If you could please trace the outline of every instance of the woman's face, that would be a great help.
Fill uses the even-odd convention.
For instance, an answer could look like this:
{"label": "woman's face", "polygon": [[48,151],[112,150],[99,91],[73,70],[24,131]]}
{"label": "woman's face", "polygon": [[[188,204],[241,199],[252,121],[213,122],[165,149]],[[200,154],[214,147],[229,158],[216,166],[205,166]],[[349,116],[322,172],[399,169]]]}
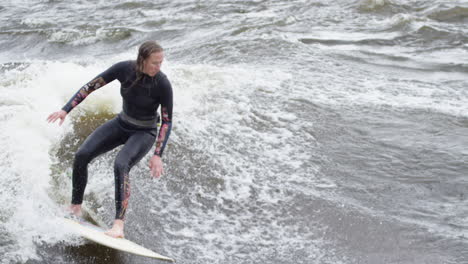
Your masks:
{"label": "woman's face", "polygon": [[154,77],[160,70],[162,62],[163,62],[164,56],[163,52],[155,52],[150,55],[145,61],[144,59],[144,67],[143,72],[148,75],[152,77]]}

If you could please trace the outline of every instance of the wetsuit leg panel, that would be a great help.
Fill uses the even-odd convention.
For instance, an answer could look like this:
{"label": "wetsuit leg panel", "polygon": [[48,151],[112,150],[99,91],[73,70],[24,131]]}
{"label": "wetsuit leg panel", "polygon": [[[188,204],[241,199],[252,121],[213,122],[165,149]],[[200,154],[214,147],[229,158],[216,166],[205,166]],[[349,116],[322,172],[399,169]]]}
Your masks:
{"label": "wetsuit leg panel", "polygon": [[81,204],[83,200],[83,196],[85,191],[88,176],[88,172],[87,168],[89,163],[95,158],[100,155],[111,150],[124,143],[127,138],[126,133],[121,128],[116,117],[100,126],[92,133],[88,137],[80,147],[75,156],[73,168],[73,178],[72,182],[73,186],[72,195],[72,204]]}
{"label": "wetsuit leg panel", "polygon": [[131,135],[116,157],[114,169],[115,177],[115,191],[116,219],[124,220],[130,194],[130,182],[129,175],[130,169],[144,157],[150,150],[154,144],[156,138],[154,134],[148,132],[140,131]]}

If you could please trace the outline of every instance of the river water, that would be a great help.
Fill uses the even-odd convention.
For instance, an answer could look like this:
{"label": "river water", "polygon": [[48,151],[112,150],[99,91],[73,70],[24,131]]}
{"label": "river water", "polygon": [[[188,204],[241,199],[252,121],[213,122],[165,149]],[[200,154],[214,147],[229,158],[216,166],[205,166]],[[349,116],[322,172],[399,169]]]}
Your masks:
{"label": "river water", "polygon": [[[166,59],[162,68],[172,83],[175,97],[173,131],[164,155],[165,175],[157,180],[150,179],[147,164],[150,156],[145,157],[131,172],[132,193],[126,224],[126,237],[181,263],[221,263],[342,264],[417,263],[452,264],[468,263],[468,2],[464,0],[318,0],[192,1],[52,0],[46,1],[2,0],[0,4],[0,179],[0,263],[159,263],[148,259],[126,254],[97,245],[68,234],[58,220],[70,198],[73,154],[89,133],[121,110],[119,84],[114,82],[94,93],[72,112],[63,126],[45,122],[48,114],[59,109],[82,85],[114,63],[122,60],[135,59],[138,45],[148,39],[158,40],[165,49]],[[89,167],[90,177],[85,197],[85,205],[109,225],[114,214],[113,160],[118,149],[98,158]]]}

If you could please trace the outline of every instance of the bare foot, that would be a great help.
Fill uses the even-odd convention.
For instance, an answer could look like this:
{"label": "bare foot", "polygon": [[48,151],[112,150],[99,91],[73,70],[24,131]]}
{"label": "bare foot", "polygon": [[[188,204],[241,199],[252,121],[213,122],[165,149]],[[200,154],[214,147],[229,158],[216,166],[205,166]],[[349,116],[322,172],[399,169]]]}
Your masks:
{"label": "bare foot", "polygon": [[68,212],[76,216],[81,218],[82,216],[82,211],[81,204],[71,204],[67,209]]}
{"label": "bare foot", "polygon": [[104,233],[107,235],[116,238],[124,238],[124,221],[119,219],[116,219],[114,222],[113,227]]}

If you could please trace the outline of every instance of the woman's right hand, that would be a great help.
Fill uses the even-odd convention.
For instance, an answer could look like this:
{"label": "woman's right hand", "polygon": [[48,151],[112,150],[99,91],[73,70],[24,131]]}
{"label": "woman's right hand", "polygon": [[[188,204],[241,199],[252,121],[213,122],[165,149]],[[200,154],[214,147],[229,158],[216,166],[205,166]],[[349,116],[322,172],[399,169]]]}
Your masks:
{"label": "woman's right hand", "polygon": [[66,111],[62,110],[55,112],[49,115],[49,118],[48,116],[47,121],[50,123],[54,123],[56,120],[60,119],[59,125],[62,125],[68,113]]}

